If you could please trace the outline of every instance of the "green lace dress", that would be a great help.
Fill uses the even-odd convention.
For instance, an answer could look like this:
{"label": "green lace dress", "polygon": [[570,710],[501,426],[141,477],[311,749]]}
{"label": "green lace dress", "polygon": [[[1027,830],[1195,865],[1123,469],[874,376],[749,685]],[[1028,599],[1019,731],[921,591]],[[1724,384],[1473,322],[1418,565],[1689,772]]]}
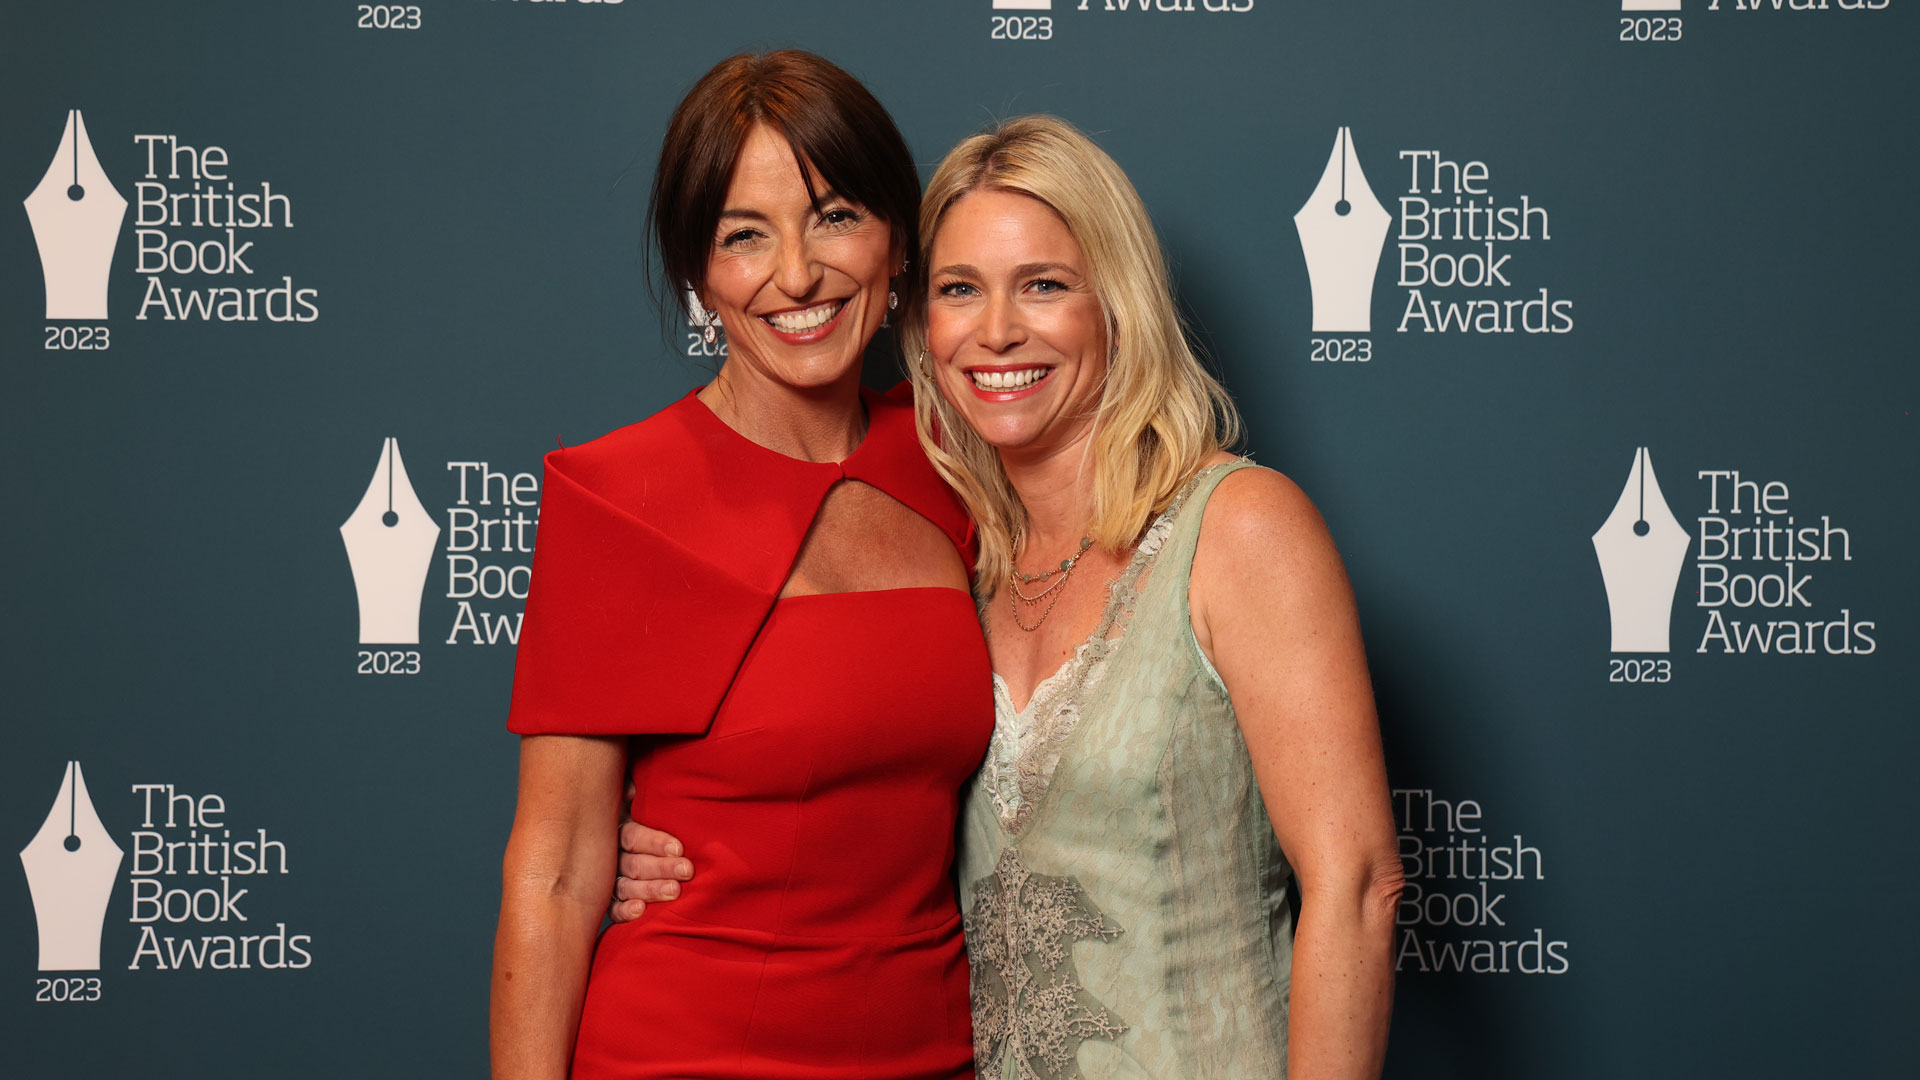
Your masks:
{"label": "green lace dress", "polygon": [[1038,685],[1025,711],[1015,711],[1005,684],[995,675],[996,724],[986,762],[970,789],[962,816],[960,878],[971,973],[976,1067],[982,1080],[1217,1078],[1235,1080],[1284,1076],[1292,929],[1287,894],[1292,877],[1270,826],[1226,689],[1193,635],[1186,596],[1204,505],[1217,484],[1245,461],[1208,468],[1151,525],[1127,568],[1114,580],[1100,626],[1060,670]]}

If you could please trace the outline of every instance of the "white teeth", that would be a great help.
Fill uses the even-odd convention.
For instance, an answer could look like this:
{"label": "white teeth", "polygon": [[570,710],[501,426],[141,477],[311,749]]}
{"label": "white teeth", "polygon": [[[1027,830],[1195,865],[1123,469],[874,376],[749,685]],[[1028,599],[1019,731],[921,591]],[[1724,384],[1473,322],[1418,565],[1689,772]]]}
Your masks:
{"label": "white teeth", "polygon": [[1017,391],[1034,385],[1049,372],[1049,368],[1034,368],[1015,371],[973,371],[968,373],[975,385],[982,389],[998,391]]}
{"label": "white teeth", "polygon": [[816,328],[831,320],[838,312],[844,301],[835,300],[796,312],[786,312],[765,316],[766,321],[781,331],[789,333],[799,333]]}

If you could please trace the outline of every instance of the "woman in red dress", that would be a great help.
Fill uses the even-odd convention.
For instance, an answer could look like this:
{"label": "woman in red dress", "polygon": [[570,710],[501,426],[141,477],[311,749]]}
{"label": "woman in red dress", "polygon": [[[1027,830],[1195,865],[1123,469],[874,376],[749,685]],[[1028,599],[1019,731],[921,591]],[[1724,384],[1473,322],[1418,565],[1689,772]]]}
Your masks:
{"label": "woman in red dress", "polygon": [[[522,736],[518,805],[506,855],[492,989],[492,1058],[495,1077],[934,1078],[972,1075],[967,968],[950,870],[960,789],[981,758],[992,727],[989,668],[967,587],[972,554],[969,519],[918,449],[910,403],[860,389],[860,356],[892,306],[913,301],[896,285],[916,239],[918,186],[909,152],[883,107],[852,77],[809,53],[785,52],[723,61],[680,104],[667,133],[649,212],[667,281],[686,284],[696,317],[725,327],[727,355],[714,381],[645,421],[548,457],[540,536],[508,727]],[[653,918],[598,932],[615,876],[614,832],[629,768],[637,793],[631,814],[680,836],[712,885]]]}

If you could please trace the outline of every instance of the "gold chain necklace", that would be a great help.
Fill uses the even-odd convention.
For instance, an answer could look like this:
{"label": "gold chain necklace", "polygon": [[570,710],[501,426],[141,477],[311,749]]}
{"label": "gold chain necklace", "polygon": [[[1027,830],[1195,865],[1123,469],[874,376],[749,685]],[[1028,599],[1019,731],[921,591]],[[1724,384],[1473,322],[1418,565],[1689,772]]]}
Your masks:
{"label": "gold chain necklace", "polygon": [[[1071,557],[1062,560],[1058,567],[1032,574],[1021,573],[1010,561],[1007,583],[1010,609],[1017,627],[1028,632],[1036,631],[1048,618],[1059,599],[1061,589],[1071,577],[1080,560],[1092,545],[1091,537],[1083,537],[1077,550]],[[1051,595],[1039,617],[1031,626],[1021,619],[1022,604],[1028,607],[1035,606]],[[1022,592],[1020,586],[1037,581],[1050,582],[1033,595]],[[1016,533],[1013,547],[1018,548],[1021,537]]]}

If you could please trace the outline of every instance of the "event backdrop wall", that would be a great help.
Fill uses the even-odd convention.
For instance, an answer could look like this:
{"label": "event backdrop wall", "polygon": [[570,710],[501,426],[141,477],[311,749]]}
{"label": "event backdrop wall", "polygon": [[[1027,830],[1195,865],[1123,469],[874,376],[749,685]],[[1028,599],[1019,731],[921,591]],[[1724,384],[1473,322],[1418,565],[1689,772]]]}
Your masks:
{"label": "event backdrop wall", "polygon": [[1294,476],[1324,509],[1356,584],[1387,742],[1409,884],[1398,939],[1391,1077],[1882,1076],[1905,1072],[1920,988],[1905,837],[1915,793],[1915,357],[1904,322],[1916,308],[1914,0],[765,0],[421,0],[417,3],[76,0],[12,8],[0,63],[0,247],[8,571],[0,831],[22,859],[0,894],[0,1005],[9,1077],[483,1076],[487,974],[517,750],[503,723],[546,449],[641,419],[707,378],[719,358],[646,299],[641,211],[666,116],[697,75],[729,52],[788,44],[820,51],[861,76],[894,111],[923,167],[996,116],[1052,111],[1090,131],[1135,178],[1174,260],[1181,300],[1249,420],[1253,456]]}

